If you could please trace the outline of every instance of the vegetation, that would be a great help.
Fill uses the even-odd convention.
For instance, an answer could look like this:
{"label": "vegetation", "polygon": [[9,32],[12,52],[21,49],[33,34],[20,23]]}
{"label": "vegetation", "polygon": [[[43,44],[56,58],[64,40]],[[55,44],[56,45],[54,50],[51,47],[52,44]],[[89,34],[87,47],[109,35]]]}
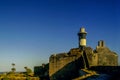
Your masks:
{"label": "vegetation", "polygon": [[39,77],[27,76],[26,75],[24,72],[20,73],[22,72],[17,73],[19,72],[14,72],[16,71],[15,64],[14,63],[10,64],[12,65],[12,67],[10,71],[11,72],[6,72],[2,74],[0,74],[0,80],[39,80]]}

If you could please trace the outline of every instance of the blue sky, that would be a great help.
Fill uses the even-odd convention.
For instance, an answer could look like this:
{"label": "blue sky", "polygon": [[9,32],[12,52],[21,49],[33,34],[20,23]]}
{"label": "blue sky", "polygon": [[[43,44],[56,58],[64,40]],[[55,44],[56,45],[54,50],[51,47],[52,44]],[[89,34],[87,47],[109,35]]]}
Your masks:
{"label": "blue sky", "polygon": [[43,63],[45,63],[49,62],[49,56],[52,54],[64,52],[68,52],[71,48],[75,48],[78,47],[78,38],[77,34],[79,31],[80,27],[84,26],[85,27],[87,32],[88,32],[87,39],[87,46],[90,46],[95,49],[99,40],[104,40],[106,44],[111,50],[116,52],[120,55],[120,47],[119,43],[120,39],[119,33],[120,26],[120,22],[119,24],[120,19],[119,0],[0,0],[0,56],[1,54],[0,61],[1,65],[0,66],[0,71],[9,71],[11,67],[11,63],[15,63],[17,71],[22,71],[24,70],[24,66],[27,66],[33,69],[34,66],[39,66]]}

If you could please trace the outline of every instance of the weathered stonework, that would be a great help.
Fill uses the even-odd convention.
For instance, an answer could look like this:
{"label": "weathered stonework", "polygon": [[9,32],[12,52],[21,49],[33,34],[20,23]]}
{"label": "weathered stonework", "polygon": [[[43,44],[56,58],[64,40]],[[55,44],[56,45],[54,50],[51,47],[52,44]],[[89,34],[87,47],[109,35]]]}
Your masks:
{"label": "weathered stonework", "polygon": [[[49,61],[49,76],[52,77],[57,76],[55,75],[59,76],[60,74],[64,74],[64,72],[68,67],[69,64],[71,63],[75,63],[74,67],[71,68],[88,68],[94,66],[117,66],[118,64],[118,55],[114,52],[113,52],[108,48],[104,46],[96,46],[98,47],[94,50],[90,47],[85,47],[84,51],[80,50],[79,48],[75,48],[71,49],[68,53],[62,53],[54,55],[51,55]],[[64,71],[62,71],[60,70],[64,69]],[[84,65],[81,65],[82,64]]]}
{"label": "weathered stonework", "polygon": [[[61,71],[63,69],[63,67],[66,71],[65,66],[69,67],[66,65],[69,65],[71,63],[75,63],[74,67],[75,66],[76,67],[81,64],[81,66],[79,67],[84,68],[83,64],[84,65],[86,65],[87,66],[90,61],[91,63],[92,58],[91,54],[93,54],[93,52],[92,48],[88,47],[85,48],[85,54],[87,51],[87,57],[85,60],[83,56],[85,55],[83,55],[84,53],[84,52],[78,48],[74,48],[69,51],[68,53],[64,53],[53,55],[52,54],[49,60],[49,75],[50,77]],[[90,60],[89,61],[87,64],[86,61],[87,63],[86,59]],[[77,61],[81,58],[82,58],[81,61]]]}
{"label": "weathered stonework", "polygon": [[97,66],[118,66],[118,55],[114,52],[111,51],[106,47],[102,48],[100,48],[96,49],[96,52],[98,53],[96,53],[98,57],[97,64]]}
{"label": "weathered stonework", "polygon": [[70,80],[74,78],[79,76],[80,73],[79,72],[80,69],[84,68],[84,69],[93,67],[94,66],[118,66],[118,55],[114,52],[112,52],[109,48],[108,49],[105,45],[104,41],[100,40],[98,43],[98,45],[95,50],[90,47],[86,47],[86,35],[87,33],[84,28],[81,28],[78,37],[79,35],[79,48],[75,48],[71,49],[68,53],[63,53],[51,55],[49,59],[49,76],[51,80],[64,80],[62,79],[66,80]]}
{"label": "weathered stonework", "polygon": [[[64,53],[53,55],[52,54],[49,60],[49,76],[51,76],[64,67],[64,66],[73,61],[80,57],[82,55],[78,55],[80,54],[80,52],[76,52],[76,54],[68,53]],[[71,49],[71,52],[74,52],[74,50],[72,51]],[[77,55],[77,53],[78,53],[78,54]]]}

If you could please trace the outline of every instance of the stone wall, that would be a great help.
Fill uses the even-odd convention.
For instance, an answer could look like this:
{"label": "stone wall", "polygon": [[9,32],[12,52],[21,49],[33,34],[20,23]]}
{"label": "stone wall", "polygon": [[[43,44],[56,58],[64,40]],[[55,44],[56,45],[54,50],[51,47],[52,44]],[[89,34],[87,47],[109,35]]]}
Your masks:
{"label": "stone wall", "polygon": [[[63,77],[63,75],[70,76],[69,73],[76,73],[76,75],[73,75],[73,77],[79,74],[80,73],[76,71],[79,70],[83,68],[89,68],[93,66],[117,66],[118,64],[118,55],[114,52],[113,52],[108,48],[104,46],[99,46],[95,49],[97,50],[94,50],[90,47],[85,47],[85,49],[83,50],[78,49],[80,48],[75,48],[71,49],[68,53],[62,53],[54,55],[51,55],[49,59],[49,77],[52,77],[52,78],[51,80],[54,78],[53,77],[54,76],[58,77],[59,80],[59,76],[61,76],[61,73]],[[63,78],[66,79],[72,79],[70,78]],[[54,80],[58,80],[57,79],[54,79]]]}
{"label": "stone wall", "polygon": [[118,66],[118,56],[114,51],[113,53],[110,49],[109,51],[109,48],[105,47],[100,48],[96,49],[97,53],[96,53],[98,56],[98,62],[97,66]]}
{"label": "stone wall", "polygon": [[74,61],[81,56],[81,54],[80,50],[76,48],[77,49],[71,49],[70,52],[66,53],[62,53],[55,55],[51,55],[49,61],[49,76],[51,76],[61,69],[66,65]]}
{"label": "stone wall", "polygon": [[61,69],[66,65],[73,61],[74,61],[80,56],[74,55],[70,55],[66,53],[61,53],[63,54],[53,55],[51,56],[49,62],[49,76],[51,76]]}
{"label": "stone wall", "polygon": [[[49,75],[50,77],[54,75],[63,69],[65,69],[65,65],[66,66],[68,67],[69,64],[74,63],[75,63],[73,68],[76,67],[80,69],[81,68],[83,68],[87,65],[93,64],[91,63],[92,59],[93,52],[92,48],[88,47],[86,47],[84,52],[83,51],[78,48],[74,48],[72,49],[67,53],[62,53],[54,55],[51,55],[49,61]],[[85,54],[87,56],[83,57],[84,55],[82,54],[85,53]],[[80,65],[82,66],[79,66]]]}

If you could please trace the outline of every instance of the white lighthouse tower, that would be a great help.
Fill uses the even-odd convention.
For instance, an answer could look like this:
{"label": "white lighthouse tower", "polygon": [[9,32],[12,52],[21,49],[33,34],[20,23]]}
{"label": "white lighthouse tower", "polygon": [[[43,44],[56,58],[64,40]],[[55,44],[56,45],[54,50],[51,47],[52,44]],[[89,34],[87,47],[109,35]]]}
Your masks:
{"label": "white lighthouse tower", "polygon": [[86,48],[86,39],[87,31],[86,33],[85,28],[81,27],[83,28],[80,28],[80,32],[78,33],[79,41],[79,48],[83,50],[84,48],[85,46]]}

